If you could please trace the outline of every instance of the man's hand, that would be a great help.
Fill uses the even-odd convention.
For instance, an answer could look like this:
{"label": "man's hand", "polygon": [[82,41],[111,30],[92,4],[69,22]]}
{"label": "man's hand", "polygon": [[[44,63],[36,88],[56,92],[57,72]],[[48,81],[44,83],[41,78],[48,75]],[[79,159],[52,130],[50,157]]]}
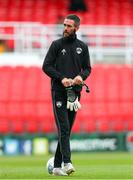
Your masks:
{"label": "man's hand", "polygon": [[72,84],[77,85],[81,85],[83,82],[83,80],[81,76],[79,75],[77,76],[73,79],[74,83]]}
{"label": "man's hand", "polygon": [[63,79],[62,79],[61,83],[66,87],[72,86],[74,82],[71,78],[65,78]]}

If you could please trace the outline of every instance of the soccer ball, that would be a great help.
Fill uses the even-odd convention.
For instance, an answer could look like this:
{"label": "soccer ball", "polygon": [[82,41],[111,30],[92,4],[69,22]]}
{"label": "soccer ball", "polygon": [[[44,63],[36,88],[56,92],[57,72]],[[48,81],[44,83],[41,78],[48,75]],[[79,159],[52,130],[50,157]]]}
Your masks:
{"label": "soccer ball", "polygon": [[52,174],[53,173],[54,165],[54,157],[51,157],[47,162],[46,167],[49,174]]}
{"label": "soccer ball", "polygon": [[[52,157],[47,161],[46,168],[49,174],[53,174],[54,164],[54,157]],[[61,167],[64,168],[64,162],[62,162]]]}

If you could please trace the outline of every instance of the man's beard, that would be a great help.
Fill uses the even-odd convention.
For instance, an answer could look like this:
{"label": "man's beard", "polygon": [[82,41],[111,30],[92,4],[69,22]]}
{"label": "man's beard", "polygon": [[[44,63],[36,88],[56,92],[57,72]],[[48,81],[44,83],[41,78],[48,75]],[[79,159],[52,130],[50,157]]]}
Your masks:
{"label": "man's beard", "polygon": [[68,39],[73,39],[76,35],[76,31],[75,30],[70,34],[67,35],[69,36],[65,36],[64,33],[68,33],[67,32],[63,32],[63,33],[63,38]]}

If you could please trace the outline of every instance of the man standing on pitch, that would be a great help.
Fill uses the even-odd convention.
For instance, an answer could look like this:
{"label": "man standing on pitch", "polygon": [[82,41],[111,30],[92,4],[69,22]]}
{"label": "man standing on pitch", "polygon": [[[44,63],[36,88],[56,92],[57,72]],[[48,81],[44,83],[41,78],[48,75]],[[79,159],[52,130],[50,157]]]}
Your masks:
{"label": "man standing on pitch", "polygon": [[[80,24],[80,18],[76,15],[72,14],[67,16],[64,20],[64,24],[63,37],[57,40],[53,41],[45,57],[42,69],[51,79],[52,99],[55,119],[58,131],[58,141],[57,148],[55,153],[53,174],[61,176],[69,175],[76,171],[72,164],[71,158],[70,141],[70,135],[71,131],[75,118],[77,110],[81,107],[80,103],[79,103],[83,82],[88,77],[91,72],[90,58],[89,56],[88,47],[85,43],[78,39],[77,40],[76,32],[79,28]],[[64,163],[64,168],[60,168],[63,161]]]}

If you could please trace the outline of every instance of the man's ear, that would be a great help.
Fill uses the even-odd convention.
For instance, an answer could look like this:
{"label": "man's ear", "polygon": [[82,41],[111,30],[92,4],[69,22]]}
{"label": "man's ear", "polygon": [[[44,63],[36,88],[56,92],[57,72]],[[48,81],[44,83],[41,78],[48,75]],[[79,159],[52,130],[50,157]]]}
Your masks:
{"label": "man's ear", "polygon": [[75,28],[77,32],[79,28],[79,27],[80,26],[76,26]]}

